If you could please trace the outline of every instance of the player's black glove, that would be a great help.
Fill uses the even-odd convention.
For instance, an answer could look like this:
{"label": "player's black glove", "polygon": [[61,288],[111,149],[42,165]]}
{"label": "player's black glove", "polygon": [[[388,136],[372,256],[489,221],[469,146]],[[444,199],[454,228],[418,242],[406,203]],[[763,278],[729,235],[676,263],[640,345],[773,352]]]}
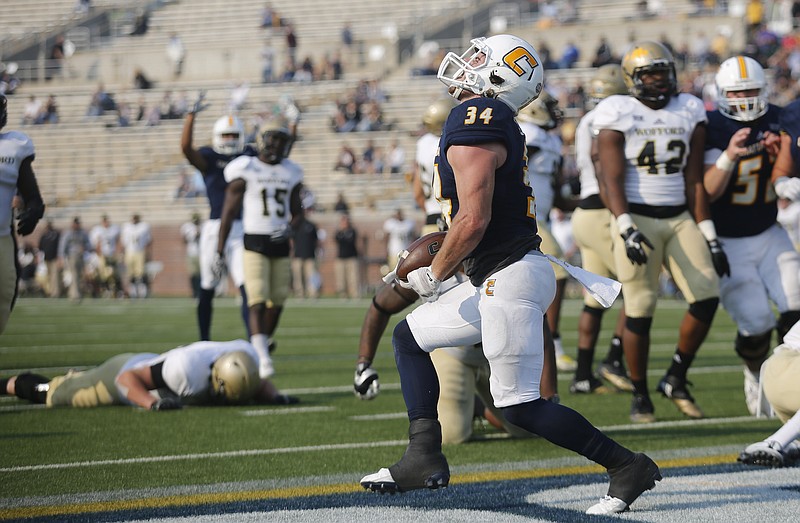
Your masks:
{"label": "player's black glove", "polygon": [[27,208],[18,214],[18,222],[17,231],[18,235],[23,236],[31,234],[34,230],[39,221],[44,216],[45,206],[43,202],[30,203]]}
{"label": "player's black glove", "polygon": [[713,265],[718,276],[730,276],[730,268],[727,256],[722,248],[722,245],[717,238],[707,242],[711,253]]}
{"label": "player's black glove", "polygon": [[167,396],[168,397],[161,398],[151,405],[150,409],[154,411],[173,410],[181,409],[183,406],[180,401],[176,398]]}
{"label": "player's black glove", "polygon": [[370,363],[364,362],[360,362],[357,366],[354,378],[354,391],[356,396],[363,400],[369,400],[373,399],[378,395],[380,387],[378,379],[378,374],[375,370],[371,368]]}
{"label": "player's black glove", "polygon": [[633,264],[644,265],[647,261],[647,255],[644,249],[645,245],[651,249],[655,249],[652,244],[642,232],[632,227],[621,233],[624,242],[627,256]]}
{"label": "player's black glove", "polygon": [[203,111],[211,105],[208,103],[204,103],[206,92],[203,90],[201,90],[198,95],[198,97],[193,104],[191,109],[189,110],[189,114],[196,114]]}

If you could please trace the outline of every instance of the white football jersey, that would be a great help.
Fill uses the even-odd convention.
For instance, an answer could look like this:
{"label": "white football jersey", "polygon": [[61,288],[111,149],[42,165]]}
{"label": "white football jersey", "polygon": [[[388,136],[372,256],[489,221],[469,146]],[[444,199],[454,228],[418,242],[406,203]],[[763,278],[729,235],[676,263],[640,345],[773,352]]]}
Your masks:
{"label": "white football jersey", "polygon": [[120,236],[120,240],[126,253],[140,252],[145,250],[152,241],[150,226],[145,222],[140,221],[139,223],[128,222],[123,225]]}
{"label": "white football jersey", "polygon": [[425,211],[426,215],[437,215],[441,213],[441,207],[432,190],[433,172],[435,160],[439,145],[439,137],[431,133],[427,133],[419,138],[416,144],[416,161],[425,198]]}
{"label": "white football jersey", "polygon": [[520,122],[519,124],[526,138],[526,147],[535,146],[540,150],[528,158],[528,182],[532,189],[536,204],[536,215],[546,222],[554,203],[555,193],[555,179],[562,162],[562,142],[560,138],[538,126],[527,122]]}
{"label": "white football jersey", "polygon": [[10,236],[13,216],[11,208],[13,199],[16,194],[20,167],[23,160],[34,155],[34,146],[29,137],[23,133],[15,131],[0,133],[0,236]]}
{"label": "white football jersey", "polygon": [[136,367],[151,366],[163,362],[162,376],[169,389],[183,399],[190,401],[194,399],[202,402],[208,398],[210,384],[211,368],[214,362],[224,354],[235,351],[245,351],[258,363],[258,355],[250,342],[240,339],[226,342],[200,341],[168,351],[154,358],[139,362]]}
{"label": "white football jersey", "polygon": [[576,128],[575,135],[575,149],[576,165],[579,171],[581,192],[579,197],[582,199],[599,194],[599,188],[594,165],[591,156],[592,141],[595,135],[592,127],[592,123],[594,119],[594,111],[592,110],[584,115],[579,122]]}
{"label": "white football jersey", "polygon": [[686,203],[684,178],[683,173],[690,150],[691,137],[697,125],[707,121],[706,112],[702,101],[694,95],[683,93],[673,97],[664,108],[656,110],[649,108],[635,98],[627,95],[613,95],[601,101],[594,110],[593,128],[598,130],[609,129],[621,132],[625,135],[625,153],[627,164],[625,179],[625,191],[628,202],[656,206],[678,206]]}
{"label": "white football jersey", "polygon": [[243,203],[243,229],[245,234],[267,235],[285,228],[291,220],[290,197],[295,188],[303,182],[303,170],[299,165],[288,159],[283,159],[280,164],[270,165],[253,156],[240,156],[229,163],[224,170],[225,180],[229,183],[238,179],[245,180],[246,186]]}
{"label": "white football jersey", "polygon": [[121,233],[120,229],[116,224],[111,224],[107,227],[102,225],[98,225],[92,228],[89,236],[93,247],[96,249],[100,246],[100,253],[106,257],[113,257],[116,252]]}

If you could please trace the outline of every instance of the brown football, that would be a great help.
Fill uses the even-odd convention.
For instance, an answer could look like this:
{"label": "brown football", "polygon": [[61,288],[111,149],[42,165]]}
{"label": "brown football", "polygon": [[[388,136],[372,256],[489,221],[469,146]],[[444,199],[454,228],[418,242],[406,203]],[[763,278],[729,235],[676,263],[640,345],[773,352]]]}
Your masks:
{"label": "brown football", "polygon": [[396,276],[403,281],[407,281],[407,275],[414,270],[431,265],[433,259],[441,247],[446,235],[445,231],[441,231],[428,234],[414,241],[401,253],[396,270]]}

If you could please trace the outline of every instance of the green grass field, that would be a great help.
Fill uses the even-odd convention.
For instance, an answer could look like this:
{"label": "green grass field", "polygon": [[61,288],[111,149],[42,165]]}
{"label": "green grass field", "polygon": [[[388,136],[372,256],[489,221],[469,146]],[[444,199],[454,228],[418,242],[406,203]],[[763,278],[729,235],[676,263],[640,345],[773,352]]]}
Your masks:
{"label": "green grass field", "polygon": [[[302,398],[298,406],[199,407],[167,412],[151,412],[129,407],[86,409],[43,409],[6,396],[0,397],[0,470],[4,471],[0,497],[6,505],[23,496],[69,495],[113,490],[155,488],[320,477],[320,484],[335,478],[356,488],[360,476],[395,462],[403,452],[407,426],[388,330],[374,364],[380,375],[382,393],[372,402],[359,401],[351,391],[360,327],[368,301],[321,300],[317,302],[290,301],[277,332],[278,349],[274,356],[277,387]],[[82,304],[34,298],[19,301],[5,334],[0,337],[0,373],[3,377],[29,370],[53,377],[70,369],[95,365],[118,353],[141,351],[159,352],[196,340],[194,304],[191,299],[150,299],[142,301],[85,300]],[[625,445],[638,450],[651,451],[747,444],[760,439],[780,425],[777,420],[741,419],[748,415],[743,400],[741,367],[732,347],[736,327],[721,308],[713,328],[690,373],[695,398],[711,420],[707,424],[668,423],[645,429],[629,427],[630,395],[578,396],[568,393],[571,375],[559,375],[562,403],[574,408]],[[542,440],[514,440],[491,438],[445,449],[457,482],[457,470],[573,455]],[[679,322],[686,306],[681,302],[666,300],[660,302],[652,331],[651,388],[655,386],[673,353]],[[216,300],[212,337],[220,341],[244,336],[237,305],[231,298]],[[572,299],[564,304],[561,329],[565,348],[574,355],[580,302]],[[670,402],[654,394],[657,419],[666,422],[685,419]],[[604,355],[617,309],[607,315],[597,353]],[[492,429],[481,429],[481,433],[492,437]]]}

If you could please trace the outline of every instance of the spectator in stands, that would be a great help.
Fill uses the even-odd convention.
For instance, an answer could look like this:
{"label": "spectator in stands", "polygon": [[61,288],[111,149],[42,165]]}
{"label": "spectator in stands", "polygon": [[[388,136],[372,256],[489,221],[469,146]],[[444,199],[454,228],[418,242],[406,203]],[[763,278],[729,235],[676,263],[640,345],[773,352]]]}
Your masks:
{"label": "spectator in stands", "polygon": [[396,174],[403,173],[405,169],[405,150],[397,139],[393,139],[388,153],[388,160],[389,172],[392,174]]}
{"label": "spectator in stands", "polygon": [[354,40],[351,24],[349,21],[346,21],[343,26],[341,32],[341,41],[344,51],[349,55],[352,51]]}
{"label": "spectator in stands", "polygon": [[262,83],[266,84],[274,82],[274,69],[276,54],[275,48],[273,47],[269,38],[267,38],[264,42],[263,46],[260,52],[261,64],[262,64],[261,75]]}
{"label": "spectator in stands", "polygon": [[279,27],[282,25],[281,18],[275,9],[268,3],[262,8],[261,15],[261,20],[260,27],[266,29],[270,29],[275,27]]}
{"label": "spectator in stands", "polygon": [[69,272],[69,280],[68,295],[71,300],[75,302],[81,302],[83,294],[84,256],[92,250],[90,239],[86,231],[82,228],[80,217],[73,217],[71,228],[61,236],[59,247],[59,256],[63,264]]}
{"label": "spectator in stands", "polygon": [[97,117],[102,115],[106,111],[112,111],[116,110],[116,103],[112,95],[105,90],[104,84],[100,83],[93,93],[86,114],[87,117]]}
{"label": "spectator in stands", "polygon": [[153,82],[146,76],[141,68],[136,68],[134,72],[134,79],[133,83],[135,89],[145,90],[153,88]]}
{"label": "spectator in stands", "polygon": [[345,199],[343,192],[339,192],[337,195],[337,199],[334,205],[334,211],[336,212],[348,214],[349,212],[349,205]]}
{"label": "spectator in stands", "polygon": [[38,123],[47,123],[54,124],[59,122],[58,106],[54,95],[51,94],[45,103],[40,116]]}
{"label": "spectator in stands", "polygon": [[345,171],[350,174],[356,173],[356,157],[352,148],[346,143],[342,143],[334,169],[338,171]]}
{"label": "spectator in stands", "polygon": [[558,67],[561,69],[569,69],[573,68],[579,59],[580,55],[580,52],[574,42],[570,40],[566,44],[560,60],[559,59]]}
{"label": "spectator in stands", "polygon": [[65,37],[62,35],[57,35],[49,54],[49,62],[46,70],[45,79],[49,81],[54,77],[61,75],[66,56],[65,51]]}
{"label": "spectator in stands", "polygon": [[91,7],[91,0],[77,0],[75,4],[75,9],[74,7],[75,12],[80,14],[84,14],[88,13]]}
{"label": "spectator in stands", "polygon": [[166,48],[166,55],[172,66],[173,78],[177,79],[181,76],[186,53],[182,38],[176,33],[172,33],[169,38]]}
{"label": "spectator in stands", "polygon": [[245,107],[250,88],[249,83],[241,80],[234,84],[231,88],[229,102],[229,110],[233,113],[240,113]]}
{"label": "spectator in stands", "polygon": [[142,221],[139,213],[134,213],[130,222],[125,223],[122,228],[120,240],[124,254],[124,260],[129,283],[128,295],[133,298],[146,298],[149,294],[149,282],[146,270],[146,264],[150,256],[152,245],[152,237],[149,224]]}
{"label": "spectator in stands", "polygon": [[298,221],[293,223],[292,254],[291,264],[294,295],[299,298],[305,298],[318,299],[321,286],[321,279],[317,264],[317,251],[325,237],[324,230],[318,228],[315,223],[308,219],[308,211],[304,210]]}
{"label": "spectator in stands", "polygon": [[558,64],[552,58],[552,53],[548,45],[542,40],[536,48],[539,52],[540,59],[545,70],[556,69],[558,68]]}
{"label": "spectator in stands", "polygon": [[15,75],[17,67],[16,62],[11,64],[0,64],[0,68],[3,68],[2,73],[0,75],[0,95],[12,95],[20,84],[20,80]]}
{"label": "spectator in stands", "polygon": [[750,40],[760,28],[764,20],[764,6],[762,0],[749,0],[746,6],[745,14],[745,18],[747,30],[747,36]]}
{"label": "spectator in stands", "polygon": [[134,28],[130,34],[132,36],[139,36],[143,35],[148,32],[149,26],[149,19],[150,15],[149,10],[140,8],[137,13],[134,24]]}
{"label": "spectator in stands", "polygon": [[613,53],[610,45],[607,40],[606,36],[601,36],[598,46],[595,52],[595,56],[592,62],[592,67],[596,68],[614,61]]}
{"label": "spectator in stands", "polygon": [[374,101],[366,102],[361,110],[361,117],[356,126],[355,130],[362,132],[379,131],[384,128],[383,117],[379,104]]}
{"label": "spectator in stands", "polygon": [[314,67],[313,62],[310,56],[306,56],[301,64],[295,71],[292,81],[299,83],[310,83],[315,79],[314,71]]}
{"label": "spectator in stands", "polygon": [[38,123],[43,109],[42,103],[35,95],[31,94],[23,110],[22,125],[30,125]]}
{"label": "spectator in stands", "polygon": [[360,297],[359,258],[357,243],[358,239],[358,232],[353,226],[348,213],[342,213],[335,236],[337,247],[337,258],[335,263],[336,289],[338,296],[353,299]]}
{"label": "spectator in stands", "polygon": [[293,24],[286,24],[285,34],[288,57],[292,70],[295,70],[297,65],[297,54],[298,40]]}
{"label": "spectator in stands", "polygon": [[47,272],[47,280],[46,291],[49,296],[53,298],[59,298],[63,291],[62,268],[59,257],[59,248],[61,232],[55,227],[52,219],[47,219],[43,234],[39,237],[38,250],[43,253]]}
{"label": "spectator in stands", "polygon": [[336,132],[350,132],[355,131],[357,126],[361,119],[361,110],[357,102],[353,97],[349,97],[343,104],[340,104],[334,116],[334,128]]}

